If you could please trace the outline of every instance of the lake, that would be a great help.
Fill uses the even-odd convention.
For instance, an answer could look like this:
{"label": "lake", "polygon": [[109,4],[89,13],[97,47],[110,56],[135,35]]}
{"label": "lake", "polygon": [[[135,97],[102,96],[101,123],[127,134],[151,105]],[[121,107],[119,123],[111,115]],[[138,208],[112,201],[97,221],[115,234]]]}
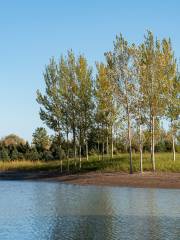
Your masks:
{"label": "lake", "polygon": [[180,190],[162,189],[143,189],[139,188],[82,186],[76,185],[57,183],[59,182],[13,181],[0,181],[0,239],[5,240],[67,240],[87,240],[112,240],[116,239],[125,240],[140,239],[151,240],[169,240],[173,239],[176,240],[180,239]]}

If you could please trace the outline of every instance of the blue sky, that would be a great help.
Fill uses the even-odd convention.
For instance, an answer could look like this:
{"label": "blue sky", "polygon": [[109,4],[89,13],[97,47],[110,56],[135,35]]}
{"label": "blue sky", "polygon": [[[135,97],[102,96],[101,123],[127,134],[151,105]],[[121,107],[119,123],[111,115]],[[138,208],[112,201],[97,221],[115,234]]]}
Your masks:
{"label": "blue sky", "polygon": [[92,0],[86,1],[80,0],[72,1],[68,0],[64,1],[59,0],[20,0],[0,0],[0,114],[0,137],[13,133],[17,134],[26,139],[31,140],[32,133],[36,127],[43,126],[38,114],[39,107],[35,100],[36,96],[36,90],[44,88],[42,73],[51,56],[55,56],[57,59],[69,49],[73,49],[76,54],[84,53],[91,65],[97,60],[99,61],[103,60],[103,53],[111,49],[116,35],[121,32],[124,36],[130,42],[140,43],[147,29],[152,31],[159,37],[171,37],[172,42],[176,57],[180,58],[180,33],[179,29],[180,19],[179,8],[180,10],[180,0],[153,0],[149,1],[139,0]]}

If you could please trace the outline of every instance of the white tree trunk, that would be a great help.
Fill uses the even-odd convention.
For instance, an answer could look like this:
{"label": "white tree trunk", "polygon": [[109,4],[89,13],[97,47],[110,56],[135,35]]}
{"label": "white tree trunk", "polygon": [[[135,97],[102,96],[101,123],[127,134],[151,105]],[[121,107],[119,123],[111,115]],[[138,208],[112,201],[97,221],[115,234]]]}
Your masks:
{"label": "white tree trunk", "polygon": [[140,170],[142,174],[143,172],[143,160],[142,151],[143,153],[142,148],[142,132],[141,125],[140,123],[139,130],[139,142],[140,146],[139,144],[140,148]]}
{"label": "white tree trunk", "polygon": [[128,133],[129,149],[129,155],[130,159],[129,157],[130,169],[130,174],[134,173],[133,172],[132,161],[132,150],[131,135],[131,127],[130,112],[128,99],[128,95],[127,88],[128,90],[127,85],[127,78],[125,81],[125,85],[126,91],[125,89],[126,93],[126,105],[127,117],[128,129]]}
{"label": "white tree trunk", "polygon": [[172,138],[172,142],[173,150],[173,160],[175,163],[176,158],[175,145],[175,138],[173,134]]}
{"label": "white tree trunk", "polygon": [[132,165],[132,150],[131,135],[131,126],[129,113],[129,109],[127,110],[128,124],[128,133],[129,147],[130,162],[130,174],[134,173],[133,172]]}
{"label": "white tree trunk", "polygon": [[74,147],[73,145],[74,149],[74,163],[76,169],[76,150],[77,152],[76,147],[76,133],[74,129],[73,130],[73,143]]}
{"label": "white tree trunk", "polygon": [[75,168],[77,164],[76,161],[76,156],[77,154],[76,143],[75,143],[74,156],[75,166]]}
{"label": "white tree trunk", "polygon": [[67,166],[68,164],[67,169],[68,167],[68,173],[69,171],[69,135],[67,130]]}
{"label": "white tree trunk", "polygon": [[100,154],[99,143],[99,139],[98,141],[98,160],[100,160]]}
{"label": "white tree trunk", "polygon": [[89,160],[88,149],[88,142],[86,140],[86,160],[88,161]]}
{"label": "white tree trunk", "polygon": [[79,145],[79,167],[81,170],[81,160],[82,162],[81,153],[81,145]]}
{"label": "white tree trunk", "polygon": [[102,147],[102,160],[104,160],[104,142],[103,140]]}
{"label": "white tree trunk", "polygon": [[155,165],[155,161],[154,146],[155,146],[154,139],[154,131],[155,125],[154,127],[155,123],[155,119],[153,115],[152,117],[152,127],[151,131],[152,129],[151,134],[151,139],[152,137],[151,143],[152,147],[151,145],[151,157],[153,169],[154,172],[156,170]]}
{"label": "white tree trunk", "polygon": [[109,153],[109,139],[107,135],[107,138],[106,145],[107,143],[106,148],[106,152],[108,156]]}
{"label": "white tree trunk", "polygon": [[113,159],[114,146],[113,145],[113,129],[111,127],[111,158]]}
{"label": "white tree trunk", "polygon": [[111,157],[113,160],[114,152],[113,154],[114,150],[114,147],[113,140],[112,138],[111,147]]}

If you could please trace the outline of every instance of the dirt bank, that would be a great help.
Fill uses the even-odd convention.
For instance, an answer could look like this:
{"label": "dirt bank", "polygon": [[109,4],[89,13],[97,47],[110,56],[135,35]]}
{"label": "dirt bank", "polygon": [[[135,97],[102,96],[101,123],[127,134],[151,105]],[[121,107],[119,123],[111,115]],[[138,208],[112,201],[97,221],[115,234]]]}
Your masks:
{"label": "dirt bank", "polygon": [[55,181],[73,184],[88,185],[111,186],[125,186],[129,187],[152,188],[167,188],[180,189],[180,173],[155,173],[147,172],[142,174],[138,173],[131,174],[125,173],[108,173],[94,172],[75,174],[66,175],[62,175],[58,172],[19,172],[0,172],[0,180],[34,180]]}

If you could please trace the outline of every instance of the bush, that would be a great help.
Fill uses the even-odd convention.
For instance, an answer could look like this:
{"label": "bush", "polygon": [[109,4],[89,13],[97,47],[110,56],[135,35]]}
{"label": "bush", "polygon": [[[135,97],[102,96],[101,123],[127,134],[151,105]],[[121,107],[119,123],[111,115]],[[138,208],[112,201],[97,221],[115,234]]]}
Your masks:
{"label": "bush", "polygon": [[5,148],[2,148],[1,152],[0,150],[0,159],[3,161],[10,161],[10,158],[8,152]]}
{"label": "bush", "polygon": [[35,161],[36,160],[40,160],[40,154],[38,153],[36,148],[33,148],[25,154],[25,158],[28,160]]}
{"label": "bush", "polygon": [[53,156],[51,152],[52,151],[44,151],[42,155],[42,160],[46,161],[50,161],[53,160]]}
{"label": "bush", "polygon": [[12,150],[11,159],[14,160],[18,160],[19,156],[19,154],[16,148],[14,148],[13,152]]}

